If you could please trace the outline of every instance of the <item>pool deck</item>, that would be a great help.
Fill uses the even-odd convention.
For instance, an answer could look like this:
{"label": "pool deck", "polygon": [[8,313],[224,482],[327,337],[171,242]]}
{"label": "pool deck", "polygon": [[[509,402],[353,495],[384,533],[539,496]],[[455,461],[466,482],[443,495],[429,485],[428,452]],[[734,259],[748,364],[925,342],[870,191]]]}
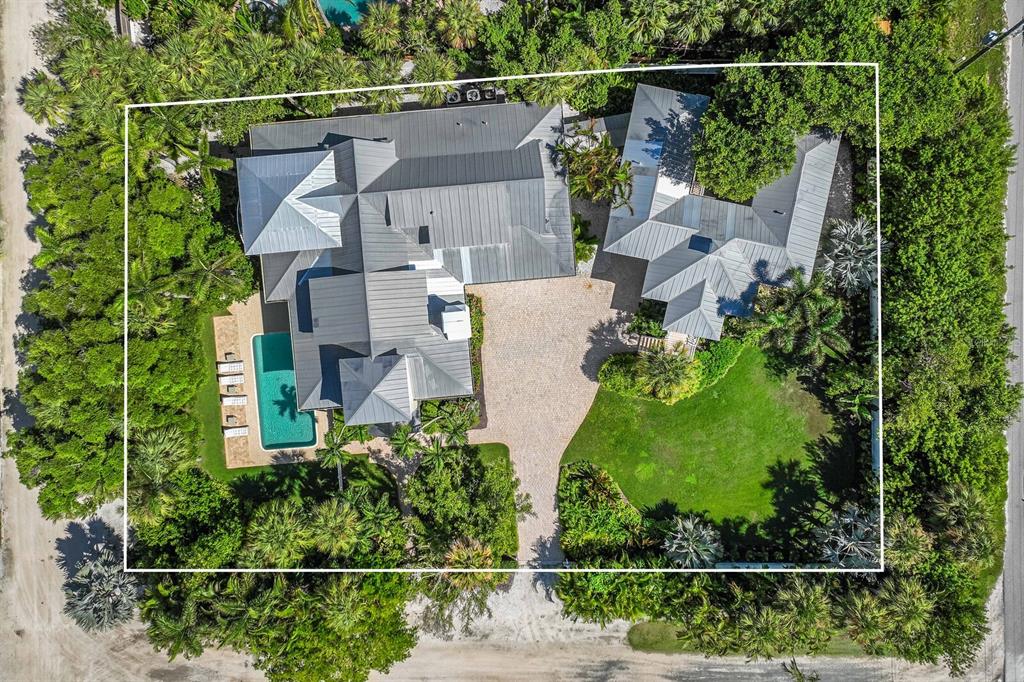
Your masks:
{"label": "pool deck", "polygon": [[[251,339],[254,335],[277,332],[288,332],[287,308],[284,303],[264,304],[259,292],[243,302],[230,305],[228,315],[213,317],[217,361],[224,361],[227,353],[232,353],[244,363],[244,383],[240,384],[241,394],[247,395],[247,404],[242,406],[221,406],[222,426],[227,426],[227,416],[237,417],[237,426],[249,426],[249,435],[224,439],[226,465],[228,469],[315,460],[315,450],[323,445],[323,439],[329,425],[326,411],[316,411],[317,443],[309,448],[293,448],[269,451],[263,449],[260,443],[258,409],[255,390],[254,362]],[[227,395],[224,386],[220,395]]]}

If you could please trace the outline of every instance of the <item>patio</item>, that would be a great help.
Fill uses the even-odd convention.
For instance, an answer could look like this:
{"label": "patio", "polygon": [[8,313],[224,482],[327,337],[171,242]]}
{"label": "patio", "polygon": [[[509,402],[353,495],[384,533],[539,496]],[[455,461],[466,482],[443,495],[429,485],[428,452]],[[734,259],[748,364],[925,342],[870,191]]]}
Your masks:
{"label": "patio", "polygon": [[[219,384],[221,396],[221,421],[224,429],[248,426],[248,434],[224,438],[226,468],[230,469],[315,460],[315,449],[322,447],[328,424],[327,412],[319,411],[315,412],[317,435],[317,442],[313,447],[276,450],[264,450],[260,443],[258,410],[252,344],[253,336],[268,333],[289,331],[286,304],[265,304],[259,292],[243,302],[234,304],[228,308],[228,315],[213,317],[217,363],[232,370],[238,365],[227,366],[220,363],[242,363],[242,372],[231,371],[227,374],[242,374],[242,382],[228,385]],[[245,405],[223,404],[226,397],[245,395]]]}

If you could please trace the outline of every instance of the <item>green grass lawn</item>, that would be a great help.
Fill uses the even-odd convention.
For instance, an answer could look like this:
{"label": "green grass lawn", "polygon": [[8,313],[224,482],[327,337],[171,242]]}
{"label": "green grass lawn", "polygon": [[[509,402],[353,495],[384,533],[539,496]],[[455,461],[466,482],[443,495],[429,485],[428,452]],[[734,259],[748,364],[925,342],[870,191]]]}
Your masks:
{"label": "green grass lawn", "polygon": [[[504,462],[510,462],[510,452],[508,446],[502,443],[485,443],[477,446],[481,460],[486,468]],[[508,537],[515,540],[515,549],[512,553],[514,556],[518,549],[518,533],[515,516],[511,516],[508,520],[509,526],[504,530]],[[508,566],[511,567],[517,565],[513,563]]]}
{"label": "green grass lawn", "polygon": [[765,368],[765,355],[757,348],[747,348],[727,375],[715,385],[670,407],[655,401],[628,398],[600,389],[589,413],[562,457],[562,464],[584,459],[608,470],[630,501],[643,510],[668,500],[681,510],[707,511],[715,521],[740,516],[757,522],[773,515],[772,492],[764,486],[773,463],[806,460],[805,445],[831,430],[831,419],[821,411],[820,404],[793,379],[778,379]]}
{"label": "green grass lawn", "polygon": [[[991,30],[1002,30],[1005,26],[1002,0],[954,0],[950,5],[950,16],[947,52],[954,61],[968,58],[982,47],[984,36]],[[1002,83],[1005,68],[1004,63],[1006,40],[1000,47],[993,49],[965,70],[968,75],[984,76],[990,83]]]}
{"label": "green grass lawn", "polygon": [[257,473],[271,470],[269,466],[227,469],[224,451],[224,441],[221,428],[220,388],[216,376],[216,351],[212,316],[204,318],[201,324],[201,341],[204,360],[203,383],[200,387],[192,412],[199,418],[201,439],[200,446],[201,467],[214,478],[224,481],[229,481],[243,475]]}
{"label": "green grass lawn", "polygon": [[[627,638],[630,646],[636,650],[647,652],[671,654],[676,653],[699,653],[676,638],[676,630],[686,626],[659,621],[635,623],[628,632]],[[867,656],[859,646],[845,635],[841,634],[832,638],[828,646],[821,655],[826,656]]]}

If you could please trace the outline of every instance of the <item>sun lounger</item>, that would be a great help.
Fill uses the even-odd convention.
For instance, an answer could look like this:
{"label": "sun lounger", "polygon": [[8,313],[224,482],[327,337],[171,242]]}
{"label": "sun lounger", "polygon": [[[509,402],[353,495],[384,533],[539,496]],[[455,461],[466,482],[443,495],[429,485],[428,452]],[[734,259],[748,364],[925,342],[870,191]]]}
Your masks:
{"label": "sun lounger", "polygon": [[221,385],[236,385],[244,383],[244,375],[240,374],[233,374],[231,375],[222,375],[218,377],[218,380]]}
{"label": "sun lounger", "polygon": [[225,427],[223,430],[223,434],[225,438],[239,437],[248,435],[249,430],[249,426],[235,426],[233,427]]}
{"label": "sun lounger", "polygon": [[[244,395],[221,395],[221,404],[227,406],[238,406],[247,404],[247,396],[243,394]],[[231,388],[237,388],[236,386]]]}
{"label": "sun lounger", "polygon": [[241,361],[234,361],[230,362],[217,362],[217,374],[233,374],[242,372],[244,368],[244,363]]}

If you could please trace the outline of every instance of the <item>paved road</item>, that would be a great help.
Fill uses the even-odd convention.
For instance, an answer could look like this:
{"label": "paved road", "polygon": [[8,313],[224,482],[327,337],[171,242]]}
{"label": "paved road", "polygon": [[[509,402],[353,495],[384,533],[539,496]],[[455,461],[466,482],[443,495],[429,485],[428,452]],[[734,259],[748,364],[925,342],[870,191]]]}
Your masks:
{"label": "paved road", "polygon": [[[1007,232],[1012,237],[1007,248],[1007,264],[1013,267],[1007,272],[1008,319],[1017,331],[1013,349],[1017,358],[1009,364],[1013,381],[1021,381],[1024,376],[1022,370],[1024,319],[1024,204],[1024,151],[1021,147],[1024,140],[1024,43],[1020,37],[1009,39],[1008,104],[1013,126],[1013,140],[1018,149],[1016,164],[1010,177],[1006,213]],[[1007,432],[1010,457],[1006,527],[1007,533],[1004,560],[1004,614],[1005,682],[1024,682],[1024,500],[1024,420],[1018,419]],[[1006,14],[1009,26],[1015,24],[1024,14],[1024,0],[1006,0]]]}

